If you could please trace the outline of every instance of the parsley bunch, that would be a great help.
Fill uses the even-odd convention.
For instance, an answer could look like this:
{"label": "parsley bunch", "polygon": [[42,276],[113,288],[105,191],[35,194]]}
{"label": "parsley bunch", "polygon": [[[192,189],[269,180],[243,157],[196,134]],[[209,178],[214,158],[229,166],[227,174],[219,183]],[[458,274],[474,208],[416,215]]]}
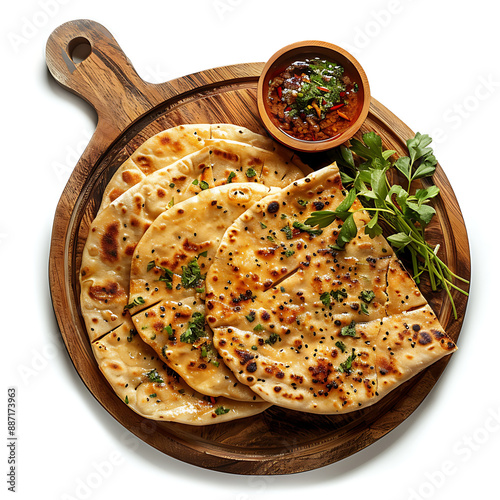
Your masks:
{"label": "parsley bunch", "polygon": [[[390,159],[396,152],[392,150],[384,150],[380,136],[373,132],[363,134],[362,141],[353,138],[350,147],[342,146],[335,151],[334,159],[340,167],[343,185],[351,189],[335,211],[315,211],[304,223],[310,226],[323,228],[338,219],[344,220],[336,244],[331,246],[334,250],[341,251],[349,241],[357,235],[357,229],[351,207],[357,197],[365,209],[373,215],[370,221],[365,227],[365,233],[372,237],[382,234],[382,225],[389,227],[392,233],[387,238],[397,253],[407,253],[412,263],[414,280],[419,284],[422,273],[427,272],[432,290],[436,290],[441,287],[445,290],[451,302],[455,319],[457,315],[450,289],[455,289],[467,295],[466,291],[454,284],[454,278],[468,284],[467,281],[453,273],[438,256],[439,246],[433,247],[425,240],[425,230],[435,213],[435,209],[429,204],[439,193],[439,188],[434,185],[424,188],[411,189],[413,181],[433,176],[437,163],[433,150],[429,146],[432,140],[428,135],[417,134],[407,141],[408,156],[398,158],[394,163]],[[397,184],[391,185],[388,174],[391,168],[396,168],[406,179],[406,188]]]}

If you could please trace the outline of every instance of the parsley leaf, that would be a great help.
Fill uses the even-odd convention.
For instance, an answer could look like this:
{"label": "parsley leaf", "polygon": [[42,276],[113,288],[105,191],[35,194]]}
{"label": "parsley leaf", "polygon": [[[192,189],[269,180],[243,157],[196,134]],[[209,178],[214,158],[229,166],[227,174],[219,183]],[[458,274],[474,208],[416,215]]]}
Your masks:
{"label": "parsley leaf", "polygon": [[337,341],[334,345],[340,349],[342,353],[344,353],[346,349],[346,345],[341,341]]}
{"label": "parsley leaf", "polygon": [[205,317],[202,313],[196,312],[192,315],[191,321],[189,321],[187,330],[180,335],[180,341],[186,343],[193,343],[200,338],[204,337],[206,335],[205,328]]}
{"label": "parsley leaf", "polygon": [[222,406],[220,406],[216,408],[214,412],[215,412],[216,415],[222,415],[227,414],[230,410],[229,408],[225,408]]}
{"label": "parsley leaf", "polygon": [[320,295],[320,299],[323,304],[328,307],[331,303],[331,296],[329,292],[324,292]]}
{"label": "parsley leaf", "polygon": [[201,346],[201,357],[205,359],[208,362],[212,364],[217,367],[219,366],[218,355],[218,354],[212,342],[207,342]]}
{"label": "parsley leaf", "polygon": [[182,266],[182,271],[181,282],[184,288],[188,289],[189,288],[201,289],[206,276],[205,274],[201,275],[201,270],[197,258],[193,258],[188,264],[187,266]]}
{"label": "parsley leaf", "polygon": [[340,335],[345,336],[357,337],[356,336],[356,324],[354,320],[347,326],[342,327],[341,332],[340,330]]}
{"label": "parsley leaf", "polygon": [[271,345],[275,344],[278,340],[281,341],[281,337],[276,332],[272,332],[268,339],[267,338],[264,342],[267,344]]}
{"label": "parsley leaf", "polygon": [[363,300],[366,304],[369,304],[375,297],[375,292],[372,290],[362,290],[360,293],[359,298]]}
{"label": "parsley leaf", "polygon": [[292,228],[288,225],[285,225],[280,231],[284,232],[286,236],[287,239],[293,239],[293,232]]}
{"label": "parsley leaf", "polygon": [[337,237],[336,244],[330,246],[332,249],[340,251],[344,249],[345,245],[355,237],[357,233],[357,227],[352,214],[350,214],[345,220]]}
{"label": "parsley leaf", "polygon": [[158,373],[156,369],[154,369],[152,370],[146,374],[149,380],[155,383],[163,383],[164,381],[160,375]]}
{"label": "parsley leaf", "polygon": [[350,356],[344,362],[340,364],[338,371],[342,372],[343,373],[350,373],[352,369],[352,364],[356,357],[354,348],[352,348],[352,352]]}
{"label": "parsley leaf", "polygon": [[[364,209],[373,216],[364,228],[365,233],[372,238],[382,234],[382,226],[389,228],[392,233],[387,238],[398,253],[407,255],[413,267],[413,277],[418,285],[423,271],[428,274],[432,291],[442,287],[448,295],[455,318],[457,314],[451,291],[454,289],[467,295],[467,291],[454,283],[454,278],[468,284],[468,281],[453,273],[437,255],[437,249],[427,242],[425,230],[432,220],[436,212],[430,203],[439,193],[439,188],[433,185],[423,188],[411,189],[414,181],[433,176],[438,163],[430,146],[432,140],[428,135],[417,133],[406,142],[408,156],[402,156],[393,160],[396,151],[384,149],[381,137],[372,131],[362,136],[362,141],[352,138],[350,147],[342,146],[334,150],[330,155],[340,168],[343,184],[352,186],[349,194],[354,190]],[[312,215],[305,223],[324,227],[342,216],[338,207],[336,211],[324,211]],[[357,235],[351,222],[347,216],[334,249],[339,250],[344,248],[346,243]],[[397,184],[391,185],[392,175],[387,175],[392,168],[404,179],[405,187]]]}
{"label": "parsley leaf", "polygon": [[314,236],[321,235],[323,231],[320,229],[315,229],[306,223],[303,223],[296,221],[294,222],[293,223],[293,227],[302,231],[304,231],[308,233],[312,236]]}
{"label": "parsley leaf", "polygon": [[124,310],[128,310],[139,305],[141,305],[145,303],[145,300],[140,296],[135,298],[134,299],[131,303],[130,303],[125,306],[124,305]]}

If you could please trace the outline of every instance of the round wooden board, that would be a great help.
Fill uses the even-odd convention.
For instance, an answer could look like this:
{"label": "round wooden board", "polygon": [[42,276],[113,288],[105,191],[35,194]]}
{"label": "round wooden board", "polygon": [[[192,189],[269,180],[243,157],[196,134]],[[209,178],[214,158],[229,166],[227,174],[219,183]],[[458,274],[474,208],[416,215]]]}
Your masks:
{"label": "round wooden board", "polygon": [[[315,469],[345,458],[373,443],[405,420],[420,404],[432,388],[445,368],[449,358],[442,359],[371,407],[343,415],[313,415],[272,407],[260,415],[227,423],[202,427],[148,420],[137,415],[117,397],[100,372],[92,353],[79,306],[79,272],[81,256],[91,222],[96,214],[104,188],[118,166],[144,141],[161,130],[184,123],[233,123],[264,134],[257,112],[256,97],[257,80],[263,67],[261,63],[244,64],[209,70],[158,85],[149,84],[140,79],[110,33],[96,22],[79,20],[66,23],[54,31],[47,44],[47,66],[58,82],[93,104],[99,118],[95,134],[75,168],[61,197],[55,214],[49,262],[50,285],[54,310],[69,355],[84,384],[102,405],[115,419],[145,442],[170,456],[205,468],[239,474],[287,474]],[[440,243],[440,255],[452,270],[469,280],[470,260],[467,234],[457,200],[442,169],[439,165],[433,180],[442,192],[435,204],[437,216],[428,231],[433,242]],[[369,115],[360,132],[374,131],[381,135],[385,147],[405,155],[405,141],[415,134],[382,105],[373,99]],[[453,294],[459,318],[454,320],[450,303],[443,292],[431,293],[425,281],[420,287],[449,335],[457,342],[466,309],[467,297],[457,291]],[[71,50],[76,40],[89,42],[92,54],[76,66],[71,60]],[[317,168],[326,160],[318,156],[303,156],[304,160]]]}

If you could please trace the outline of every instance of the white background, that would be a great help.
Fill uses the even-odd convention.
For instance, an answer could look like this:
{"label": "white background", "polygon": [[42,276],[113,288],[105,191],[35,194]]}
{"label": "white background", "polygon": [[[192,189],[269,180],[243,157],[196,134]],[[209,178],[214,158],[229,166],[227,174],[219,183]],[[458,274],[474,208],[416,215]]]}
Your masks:
{"label": "white background", "polygon": [[[2,150],[0,168],[0,315],[2,327],[2,392],[0,399],[3,427],[0,436],[6,436],[7,386],[17,387],[18,447],[17,498],[94,499],[121,497],[215,498],[222,500],[325,498],[354,498],[360,495],[373,500],[442,499],[480,497],[499,498],[500,392],[497,377],[499,320],[497,220],[499,150],[497,119],[500,96],[499,17],[490,1],[377,0],[333,1],[210,0],[121,2],[53,0],[13,2],[1,20],[2,80]],[[374,96],[414,130],[434,136],[434,150],[455,191],[467,224],[472,256],[472,289],[458,348],[441,379],[422,405],[400,426],[373,445],[347,459],[312,472],[276,477],[237,476],[200,469],[164,455],[130,435],[98,404],[80,380],[63,347],[51,304],[47,277],[49,245],[55,207],[72,169],[96,126],[96,114],[87,104],[54,83],[45,66],[45,43],[52,30],[64,22],[81,18],[95,19],[109,29],[144,79],[157,83],[208,68],[242,62],[265,61],[283,45],[308,38],[333,42],[351,51],[366,69]],[[0,446],[1,494],[7,492],[7,446]]]}

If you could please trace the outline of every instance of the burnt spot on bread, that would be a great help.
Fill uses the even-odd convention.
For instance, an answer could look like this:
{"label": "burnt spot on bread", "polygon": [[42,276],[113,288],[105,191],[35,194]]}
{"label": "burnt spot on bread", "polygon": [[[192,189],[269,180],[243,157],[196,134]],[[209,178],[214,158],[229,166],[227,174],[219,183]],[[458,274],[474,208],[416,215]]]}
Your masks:
{"label": "burnt spot on bread", "polygon": [[148,175],[153,172],[154,172],[154,168],[153,163],[150,158],[144,155],[136,155],[133,159],[134,161],[139,167],[144,174]]}
{"label": "burnt spot on bread", "polygon": [[308,370],[311,372],[312,380],[313,384],[326,384],[328,380],[329,375],[333,372],[333,365],[328,361],[324,359],[318,359],[316,366],[309,366]]}
{"label": "burnt spot on bread", "polygon": [[131,186],[137,184],[142,178],[142,176],[137,172],[132,171],[128,170],[126,170],[122,172],[122,179],[127,185]]}
{"label": "burnt spot on bread", "polygon": [[240,364],[243,365],[247,364],[250,360],[254,359],[254,355],[246,351],[239,349],[235,349],[236,354],[240,360]]}
{"label": "burnt spot on bread", "polygon": [[114,282],[109,282],[104,285],[100,286],[94,286],[90,287],[89,292],[89,297],[93,300],[105,303],[112,302],[116,302],[127,298],[127,295],[125,291],[118,283]]}
{"label": "burnt spot on bread", "polygon": [[[113,188],[109,193],[109,198],[110,202],[112,202],[122,195],[124,191],[121,189],[117,188]],[[129,184],[132,185],[134,184]]]}
{"label": "burnt spot on bread", "polygon": [[118,253],[119,245],[118,241],[119,233],[119,224],[116,220],[106,227],[105,231],[101,238],[101,247],[102,259],[104,262],[108,262],[113,263],[118,261]]}
{"label": "burnt spot on bread", "polygon": [[216,157],[218,157],[231,162],[235,162],[235,163],[239,162],[239,158],[237,154],[231,153],[227,151],[221,150],[215,148],[211,150],[212,154]]}
{"label": "burnt spot on bread", "polygon": [[417,340],[418,344],[423,345],[427,345],[431,343],[432,343],[433,339],[430,333],[426,331],[419,330],[419,331],[414,333],[413,338],[415,340]]}
{"label": "burnt spot on bread", "polygon": [[137,245],[127,245],[126,249],[125,250],[125,254],[129,256],[133,256],[136,246]]}

